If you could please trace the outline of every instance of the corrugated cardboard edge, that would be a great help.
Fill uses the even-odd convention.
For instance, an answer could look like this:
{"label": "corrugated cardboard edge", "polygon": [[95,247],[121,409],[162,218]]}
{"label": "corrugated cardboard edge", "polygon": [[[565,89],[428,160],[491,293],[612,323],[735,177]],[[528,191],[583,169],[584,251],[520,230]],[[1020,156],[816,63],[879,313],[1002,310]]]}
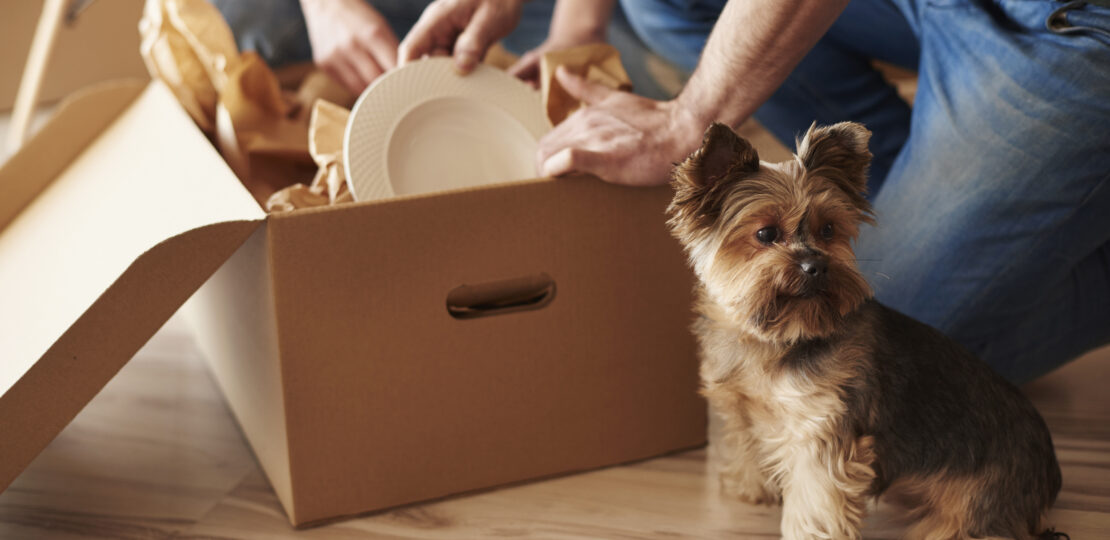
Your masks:
{"label": "corrugated cardboard edge", "polygon": [[[0,447],[0,489],[5,489],[35,457],[74,417],[185,301],[249,236],[260,225],[261,221],[232,221],[201,227],[163,241],[139,257],[58,340],[47,352],[0,400],[0,432],[4,436]],[[45,392],[54,397],[49,407],[40,407]]]}
{"label": "corrugated cardboard edge", "polygon": [[271,267],[269,228],[264,226],[256,230],[237,252],[199,289],[181,310],[194,332],[195,338],[224,397],[250,447],[288,516],[294,515],[291,475],[286,424],[284,384],[282,378]]}
{"label": "corrugated cardboard edge", "polygon": [[141,94],[147,83],[138,79],[99,84],[77,93],[63,101],[50,121],[14,155],[5,163],[0,178],[19,178],[19,182],[3,185],[0,199],[0,231],[4,228],[60,174],[109,124]]}

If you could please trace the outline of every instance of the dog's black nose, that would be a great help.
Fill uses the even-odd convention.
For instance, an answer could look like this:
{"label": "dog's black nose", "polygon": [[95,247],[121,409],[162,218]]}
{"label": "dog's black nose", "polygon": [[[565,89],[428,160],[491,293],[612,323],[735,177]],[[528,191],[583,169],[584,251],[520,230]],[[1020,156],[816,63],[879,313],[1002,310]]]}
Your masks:
{"label": "dog's black nose", "polygon": [[824,277],[827,271],[827,263],[824,259],[816,257],[806,257],[799,262],[799,265],[803,273],[809,278],[817,278]]}

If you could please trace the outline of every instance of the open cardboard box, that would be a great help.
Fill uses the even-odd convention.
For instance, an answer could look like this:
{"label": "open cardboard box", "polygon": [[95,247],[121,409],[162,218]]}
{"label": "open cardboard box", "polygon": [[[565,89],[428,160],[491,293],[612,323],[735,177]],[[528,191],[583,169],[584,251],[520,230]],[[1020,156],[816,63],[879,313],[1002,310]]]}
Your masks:
{"label": "open cardboard box", "polygon": [[498,485],[636,460],[705,443],[707,407],[698,395],[695,347],[689,328],[692,277],[678,246],[665,229],[663,212],[671,190],[620,188],[587,178],[514,182],[473,189],[266,215],[164,86],[158,83],[116,83],[95,88],[63,104],[53,119],[0,170],[0,488],[5,488],[182,304],[228,403],[294,526]]}

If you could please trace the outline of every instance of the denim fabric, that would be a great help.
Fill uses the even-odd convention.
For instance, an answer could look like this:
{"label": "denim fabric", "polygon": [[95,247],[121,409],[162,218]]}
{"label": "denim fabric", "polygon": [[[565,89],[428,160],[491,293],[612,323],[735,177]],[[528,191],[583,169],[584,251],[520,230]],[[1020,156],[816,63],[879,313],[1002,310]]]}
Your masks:
{"label": "denim fabric", "polygon": [[[312,61],[312,53],[299,0],[210,0],[224,16],[235,36],[241,50],[255,50],[272,66],[280,66],[292,63]],[[503,41],[507,49],[518,54],[534,47],[545,40],[554,0],[539,0],[525,3],[521,22],[516,31]],[[430,0],[366,0],[380,13],[384,16],[397,36],[402,38],[417,21]]]}
{"label": "denim fabric", "polygon": [[621,7],[633,29],[652,50],[675,65],[690,73],[695,68],[708,36],[727,0],[620,0]]}
{"label": "denim fabric", "polygon": [[[211,0],[226,19],[234,34],[241,50],[255,50],[270,66],[280,66],[292,63],[312,61],[312,53],[299,0]],[[649,98],[662,99],[670,97],[648,70],[649,52],[629,26],[622,14],[618,12],[608,30],[609,41],[621,51],[622,59],[636,92]],[[546,39],[555,0],[532,0],[524,4],[521,21],[513,32],[502,40],[502,45],[512,53],[520,55],[537,46]],[[396,35],[402,38],[415,23],[431,0],[366,0],[385,17]]]}
{"label": "denim fabric", "polygon": [[[1013,382],[1028,381],[1110,340],[1110,98],[1110,9],[1076,3],[1051,25],[1048,18],[1065,4],[1050,0],[854,0],[756,117],[787,145],[812,122],[862,121],[873,131],[872,148],[875,158],[869,187],[880,225],[864,229],[856,247],[860,265],[880,301],[938,328],[965,344]],[[695,63],[711,27],[705,14],[690,6],[723,5],[722,1],[623,0],[633,27],[654,37],[647,43],[668,48],[657,52],[690,69]],[[919,86],[912,111],[870,65],[872,58],[919,70]]]}

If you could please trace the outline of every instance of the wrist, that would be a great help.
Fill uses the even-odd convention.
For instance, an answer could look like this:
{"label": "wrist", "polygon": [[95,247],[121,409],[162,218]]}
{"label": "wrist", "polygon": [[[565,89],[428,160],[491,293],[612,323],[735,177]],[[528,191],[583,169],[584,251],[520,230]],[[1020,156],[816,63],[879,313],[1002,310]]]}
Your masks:
{"label": "wrist", "polygon": [[605,41],[609,21],[615,8],[616,0],[558,0],[555,5],[549,32],[548,42],[559,44],[577,44],[601,41]]}
{"label": "wrist", "polygon": [[606,40],[607,26],[604,21],[599,22],[593,21],[576,20],[567,22],[553,21],[547,41],[556,44],[579,44],[595,42],[602,42]]}
{"label": "wrist", "polygon": [[756,109],[744,103],[737,94],[738,88],[733,87],[726,89],[722,87],[711,85],[708,89],[693,77],[678,96],[674,99],[676,107],[684,111],[686,119],[700,126],[703,130],[714,122],[720,122],[734,128],[745,121]]}
{"label": "wrist", "polygon": [[669,131],[672,135],[674,143],[674,160],[680,161],[698,148],[701,144],[704,133],[708,126],[712,123],[719,120],[699,109],[692,107],[683,101],[680,96],[665,103],[669,110],[670,122]]}

